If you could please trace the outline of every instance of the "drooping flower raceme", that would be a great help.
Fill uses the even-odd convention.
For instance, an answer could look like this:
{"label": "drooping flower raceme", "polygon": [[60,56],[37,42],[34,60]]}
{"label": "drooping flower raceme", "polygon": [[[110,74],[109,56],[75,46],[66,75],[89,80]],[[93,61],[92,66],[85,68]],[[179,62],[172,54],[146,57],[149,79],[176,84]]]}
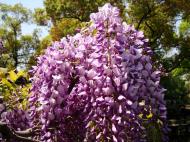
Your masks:
{"label": "drooping flower raceme", "polygon": [[100,8],[98,12],[90,14],[90,19],[89,26],[83,29],[74,36],[69,36],[65,37],[59,42],[55,42],[52,46],[47,48],[45,54],[39,57],[37,66],[33,70],[32,87],[30,100],[30,109],[33,125],[37,124],[41,127],[40,140],[46,142],[74,142],[81,141],[92,142],[96,141],[115,142],[146,141],[147,137],[147,131],[143,124],[160,121],[160,126],[165,134],[167,127],[165,126],[166,114],[166,109],[164,99],[164,90],[159,84],[160,76],[160,72],[154,68],[151,59],[152,52],[148,46],[148,40],[144,38],[143,32],[135,30],[133,26],[127,25],[119,16],[119,9],[108,4]]}
{"label": "drooping flower raceme", "polygon": [[10,111],[6,111],[1,114],[1,119],[4,123],[5,122],[11,127],[15,130],[18,131],[27,129],[31,127],[30,123],[30,119],[27,111],[23,111],[22,109],[15,108],[14,110]]}

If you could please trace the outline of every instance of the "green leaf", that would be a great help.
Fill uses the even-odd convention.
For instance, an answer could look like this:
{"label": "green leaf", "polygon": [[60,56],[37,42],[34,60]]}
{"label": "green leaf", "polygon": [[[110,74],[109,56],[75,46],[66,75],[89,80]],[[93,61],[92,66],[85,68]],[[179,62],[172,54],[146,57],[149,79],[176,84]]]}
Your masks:
{"label": "green leaf", "polygon": [[16,81],[18,77],[16,73],[12,70],[12,71],[9,72],[9,77],[11,81],[15,82]]}

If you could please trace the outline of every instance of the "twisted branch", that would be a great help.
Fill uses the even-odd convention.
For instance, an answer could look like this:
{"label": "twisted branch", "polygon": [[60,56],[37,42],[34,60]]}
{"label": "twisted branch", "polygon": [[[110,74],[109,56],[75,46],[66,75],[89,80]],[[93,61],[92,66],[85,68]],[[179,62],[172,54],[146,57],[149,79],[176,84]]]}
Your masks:
{"label": "twisted branch", "polygon": [[31,129],[27,129],[22,131],[16,131],[8,126],[7,123],[0,121],[0,133],[1,133],[3,138],[9,141],[10,141],[11,138],[14,138],[16,140],[26,142],[41,142],[39,141],[31,138],[29,137],[33,136],[34,132],[33,129],[29,128]]}

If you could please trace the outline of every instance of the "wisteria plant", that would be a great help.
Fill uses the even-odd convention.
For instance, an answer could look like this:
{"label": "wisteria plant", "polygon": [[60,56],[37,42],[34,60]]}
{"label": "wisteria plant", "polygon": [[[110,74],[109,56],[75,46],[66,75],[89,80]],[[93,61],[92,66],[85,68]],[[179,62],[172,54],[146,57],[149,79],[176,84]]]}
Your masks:
{"label": "wisteria plant", "polygon": [[[38,57],[37,66],[33,67],[32,74],[33,74],[32,81],[31,95],[29,99],[29,109],[27,113],[19,112],[20,116],[25,123],[14,123],[14,119],[10,121],[13,117],[4,115],[3,120],[9,124],[9,127],[19,130],[30,128],[33,135],[29,135],[30,141],[53,142],[143,142],[149,140],[149,128],[148,124],[152,124],[151,128],[158,127],[162,133],[160,136],[161,141],[168,141],[167,137],[166,110],[164,98],[164,90],[159,84],[161,72],[154,67],[151,58],[152,52],[148,44],[148,40],[144,37],[143,32],[135,30],[134,27],[123,22],[119,15],[119,9],[108,4],[106,4],[97,11],[99,12],[90,14],[90,21],[86,27],[81,29],[76,35],[64,37],[61,41],[55,43],[46,49],[45,54]],[[21,124],[26,124],[26,126],[21,126]]]}

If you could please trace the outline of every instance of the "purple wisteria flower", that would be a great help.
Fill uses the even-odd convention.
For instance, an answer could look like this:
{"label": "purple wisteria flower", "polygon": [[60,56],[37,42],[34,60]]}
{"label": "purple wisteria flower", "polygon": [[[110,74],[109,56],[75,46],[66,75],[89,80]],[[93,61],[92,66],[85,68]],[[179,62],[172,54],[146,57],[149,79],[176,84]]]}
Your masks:
{"label": "purple wisteria flower", "polygon": [[148,46],[148,40],[144,37],[143,32],[135,30],[133,26],[127,25],[119,16],[119,9],[108,4],[106,4],[97,11],[99,12],[90,14],[90,26],[84,28],[74,36],[69,36],[65,37],[59,42],[54,43],[51,47],[48,47],[44,55],[38,57],[38,62],[33,71],[32,86],[30,100],[30,114],[32,117],[33,126],[37,123],[41,126],[40,140],[44,142],[92,142],[96,141],[115,142],[146,141],[147,130],[144,124],[152,122],[156,123],[161,122],[160,127],[163,131],[163,141],[168,141],[164,134],[167,130],[166,123],[166,109],[164,99],[164,89],[159,85],[160,77],[160,71],[155,69],[151,60],[152,52]]}

